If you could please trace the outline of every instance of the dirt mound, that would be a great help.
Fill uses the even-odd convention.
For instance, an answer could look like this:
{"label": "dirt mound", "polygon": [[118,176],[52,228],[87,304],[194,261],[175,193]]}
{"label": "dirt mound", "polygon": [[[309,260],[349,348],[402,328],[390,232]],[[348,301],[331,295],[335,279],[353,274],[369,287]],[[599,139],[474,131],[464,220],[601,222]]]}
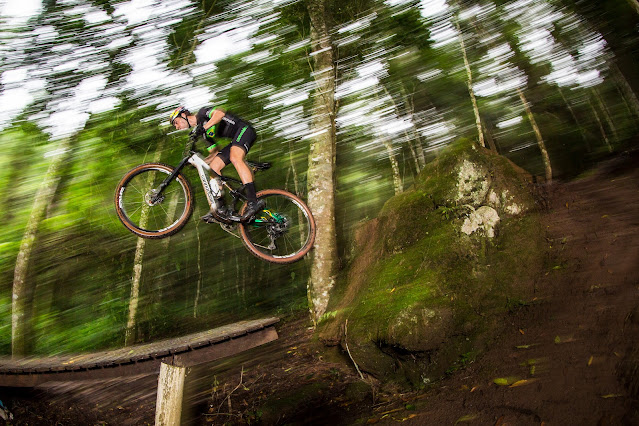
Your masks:
{"label": "dirt mound", "polygon": [[503,157],[475,146],[468,140],[459,140],[439,154],[437,158],[426,166],[410,189],[389,199],[376,219],[362,225],[357,239],[359,251],[338,282],[338,293],[333,296],[326,319],[318,326],[320,339],[327,344],[340,344],[364,372],[383,382],[394,382],[419,388],[439,378],[448,370],[457,368],[483,351],[485,343],[501,325],[495,323],[496,314],[502,314],[529,297],[534,279],[543,264],[544,251],[541,224],[528,181],[530,177]]}
{"label": "dirt mound", "polygon": [[639,381],[639,171],[636,167],[638,157],[634,151],[603,165],[595,175],[566,184],[559,184],[548,189],[551,209],[545,216],[550,252],[548,270],[536,289],[536,297],[512,316],[505,332],[481,359],[437,385],[415,403],[416,412],[401,410],[395,417],[412,417],[411,424],[451,424],[461,421],[477,424],[610,424],[639,424],[637,405]]}

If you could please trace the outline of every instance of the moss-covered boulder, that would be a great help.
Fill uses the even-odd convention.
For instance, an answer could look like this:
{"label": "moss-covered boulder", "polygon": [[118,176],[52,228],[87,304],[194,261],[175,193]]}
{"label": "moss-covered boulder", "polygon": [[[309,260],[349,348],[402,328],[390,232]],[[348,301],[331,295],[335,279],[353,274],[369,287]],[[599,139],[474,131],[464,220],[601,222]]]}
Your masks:
{"label": "moss-covered boulder", "polygon": [[320,338],[326,343],[342,345],[361,369],[382,380],[419,385],[439,377],[482,351],[504,312],[531,298],[532,283],[543,262],[544,254],[543,231],[530,189],[530,176],[503,157],[460,140],[441,154],[424,169],[411,189],[388,200],[377,218],[361,225],[355,234],[356,256],[340,278],[327,313],[319,327]]}

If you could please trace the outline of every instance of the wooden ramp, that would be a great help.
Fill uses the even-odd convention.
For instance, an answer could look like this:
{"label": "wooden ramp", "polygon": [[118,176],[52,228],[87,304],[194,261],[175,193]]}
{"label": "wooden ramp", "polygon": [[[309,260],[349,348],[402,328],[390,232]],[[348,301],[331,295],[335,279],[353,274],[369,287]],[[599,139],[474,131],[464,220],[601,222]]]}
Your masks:
{"label": "wooden ramp", "polygon": [[74,355],[39,358],[24,358],[20,359],[0,358],[0,386],[23,387],[31,387],[49,381],[68,381],[120,377],[122,376],[159,373],[161,362],[178,366],[190,366],[237,354],[241,352],[278,339],[275,324],[279,322],[279,318],[267,318],[236,323],[174,339],[170,339],[108,351]]}

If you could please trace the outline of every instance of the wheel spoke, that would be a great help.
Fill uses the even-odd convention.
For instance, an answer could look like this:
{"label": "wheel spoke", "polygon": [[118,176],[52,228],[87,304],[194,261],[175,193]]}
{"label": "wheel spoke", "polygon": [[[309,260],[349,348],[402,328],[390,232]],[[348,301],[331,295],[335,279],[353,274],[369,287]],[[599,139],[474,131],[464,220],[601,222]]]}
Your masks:
{"label": "wheel spoke", "polygon": [[120,216],[125,226],[134,232],[145,232],[141,236],[153,237],[150,233],[158,233],[158,237],[171,232],[174,225],[181,227],[180,222],[185,223],[191,212],[192,205],[188,201],[190,197],[190,188],[183,177],[179,176],[172,180],[154,204],[149,204],[157,192],[158,187],[171,172],[167,166],[149,165],[131,176],[128,180],[120,184],[119,188],[124,188],[124,190],[119,190],[116,207],[120,212]]}

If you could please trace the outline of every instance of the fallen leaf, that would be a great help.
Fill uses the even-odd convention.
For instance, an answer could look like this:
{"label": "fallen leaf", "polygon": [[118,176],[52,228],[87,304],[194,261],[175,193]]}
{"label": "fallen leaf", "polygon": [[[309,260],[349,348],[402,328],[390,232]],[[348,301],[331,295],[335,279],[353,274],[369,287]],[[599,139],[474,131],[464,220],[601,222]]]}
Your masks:
{"label": "fallen leaf", "polygon": [[590,357],[587,364],[589,366],[591,366],[593,361],[593,356],[590,356]]}
{"label": "fallen leaf", "polygon": [[476,414],[469,414],[461,417],[455,422],[455,424],[463,422],[469,422],[474,420],[478,417],[477,416]]}
{"label": "fallen leaf", "polygon": [[390,290],[390,293],[392,293],[397,289],[395,288],[394,288]]}
{"label": "fallen leaf", "polygon": [[509,386],[512,387],[516,387],[523,386],[528,384],[533,383],[539,379],[531,378],[533,379],[526,379],[520,380]]}
{"label": "fallen leaf", "polygon": [[471,388],[470,392],[472,393],[473,392],[478,389],[478,386],[473,386],[475,387]]}
{"label": "fallen leaf", "polygon": [[518,377],[514,376],[508,376],[510,377],[497,378],[493,380],[494,383],[501,386],[507,386],[512,384],[520,380]]}
{"label": "fallen leaf", "polygon": [[519,329],[520,334],[524,335],[526,333],[521,329]]}
{"label": "fallen leaf", "polygon": [[528,349],[530,348],[538,345],[537,343],[533,343],[534,344],[523,345],[519,345],[515,347],[518,349]]}
{"label": "fallen leaf", "polygon": [[620,394],[606,394],[608,395],[604,395],[601,397],[605,399],[621,397],[624,395]]}
{"label": "fallen leaf", "polygon": [[606,215],[602,215],[601,217],[602,219],[607,218],[608,218],[608,217],[607,213]]}
{"label": "fallen leaf", "polygon": [[561,338],[558,336],[556,336],[554,340],[554,343],[557,344],[561,343]]}

